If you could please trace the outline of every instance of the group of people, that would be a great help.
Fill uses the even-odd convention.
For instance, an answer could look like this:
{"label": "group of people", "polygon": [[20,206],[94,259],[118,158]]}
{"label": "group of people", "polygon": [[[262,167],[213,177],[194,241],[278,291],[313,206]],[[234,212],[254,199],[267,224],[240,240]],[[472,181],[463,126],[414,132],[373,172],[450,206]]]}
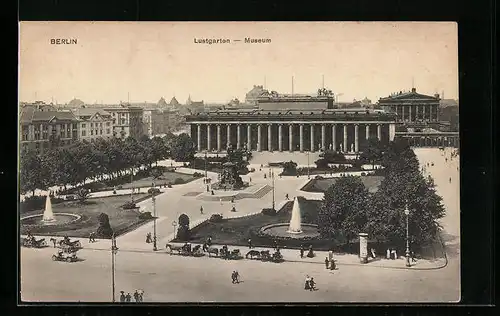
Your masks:
{"label": "group of people", "polygon": [[308,274],[306,277],[304,289],[307,290],[313,291],[314,290],[318,290],[315,288],[315,284],[316,284],[313,277],[310,277]]}
{"label": "group of people", "polygon": [[96,238],[96,234],[95,232],[91,232],[89,235],[89,243],[91,243],[96,242],[95,236]]}
{"label": "group of people", "polygon": [[235,270],[236,271],[233,271],[231,276],[232,280],[232,282],[233,284],[238,283],[240,283],[239,276],[239,272]]}
{"label": "group of people", "polygon": [[156,236],[154,237],[153,238],[150,232],[148,232],[146,236],[146,243],[151,243],[156,242]]}
{"label": "group of people", "polygon": [[[315,257],[315,256],[312,245],[310,245],[309,248],[307,255],[308,258],[312,258]],[[303,245],[301,245],[300,250],[300,258],[304,258],[305,249]]]}
{"label": "group of people", "polygon": [[[133,295],[135,302],[143,302],[143,297],[144,291],[142,290],[135,290],[134,294]],[[120,302],[131,302],[132,297],[129,292],[128,294],[127,292],[126,296],[124,291],[120,291],[121,295],[120,296]]]}

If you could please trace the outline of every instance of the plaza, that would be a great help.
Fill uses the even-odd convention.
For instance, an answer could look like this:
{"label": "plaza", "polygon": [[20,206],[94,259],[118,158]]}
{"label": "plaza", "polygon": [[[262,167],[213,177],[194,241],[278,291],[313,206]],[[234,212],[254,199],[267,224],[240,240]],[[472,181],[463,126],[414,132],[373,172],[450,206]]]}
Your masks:
{"label": "plaza", "polygon": [[[229,261],[205,257],[200,258],[172,256],[165,253],[165,244],[173,239],[174,229],[172,224],[183,212],[189,216],[192,227],[208,218],[213,214],[222,214],[225,218],[253,214],[272,204],[272,197],[269,193],[258,199],[247,198],[236,201],[237,214],[231,213],[232,204],[227,201],[210,201],[197,199],[192,194],[205,192],[205,185],[201,179],[169,189],[156,198],[158,252],[153,252],[152,245],[144,242],[146,234],[153,230],[153,223],[149,223],[117,238],[116,272],[115,276],[116,294],[121,290],[132,293],[136,289],[144,289],[146,302],[454,302],[460,299],[460,284],[459,166],[458,158],[448,159],[452,148],[446,148],[447,163],[442,151],[434,148],[416,148],[415,152],[422,167],[431,162],[435,164],[425,169],[434,179],[438,194],[443,197],[447,215],[441,220],[447,258],[428,262],[421,260],[413,267],[405,269],[404,260],[382,260],[376,264],[361,265],[356,255],[337,256],[339,270],[332,271],[326,270],[321,260],[301,260],[296,251],[284,251],[285,263],[277,264],[247,260]],[[102,240],[89,244],[83,239],[84,248],[78,252],[84,261],[69,264],[50,260],[53,248],[21,250],[21,296],[24,301],[55,301],[110,302],[112,298],[110,240]],[[299,190],[308,181],[307,176],[275,178],[275,193],[277,209],[285,202],[285,194],[289,194],[291,198],[298,195],[313,199],[322,199],[322,193],[304,192]],[[260,165],[249,165],[257,170],[243,177],[246,182],[251,176],[253,185],[271,184],[271,179],[263,177],[269,168],[259,169]],[[319,290],[314,292],[303,291],[303,281],[306,275],[314,276]],[[230,272],[238,269],[243,283],[235,284],[230,283]],[[152,209],[151,199],[139,203],[142,208]],[[178,168],[177,172],[194,173],[192,169]],[[215,181],[217,174],[208,172],[208,176]],[[317,259],[325,258],[321,252]],[[202,205],[204,210],[202,215],[199,210]]]}

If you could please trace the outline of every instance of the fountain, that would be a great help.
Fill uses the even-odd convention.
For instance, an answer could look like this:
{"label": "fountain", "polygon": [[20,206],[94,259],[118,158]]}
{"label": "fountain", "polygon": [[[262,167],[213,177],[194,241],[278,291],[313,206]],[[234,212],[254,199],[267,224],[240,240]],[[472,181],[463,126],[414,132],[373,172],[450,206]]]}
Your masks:
{"label": "fountain", "polygon": [[298,234],[302,233],[301,224],[301,214],[300,205],[298,200],[296,196],[294,199],[291,219],[289,225],[288,233],[297,234]]}
{"label": "fountain", "polygon": [[55,220],[52,208],[51,200],[49,195],[48,194],[46,200],[45,209],[43,215],[42,221],[45,222],[54,222]]}
{"label": "fountain", "polygon": [[261,234],[270,236],[274,239],[284,238],[301,239],[307,238],[309,239],[314,238],[318,238],[320,234],[319,234],[317,225],[313,224],[303,224],[301,217],[301,205],[298,197],[295,197],[293,203],[291,218],[289,223],[283,223],[267,225],[260,228],[260,232]]}

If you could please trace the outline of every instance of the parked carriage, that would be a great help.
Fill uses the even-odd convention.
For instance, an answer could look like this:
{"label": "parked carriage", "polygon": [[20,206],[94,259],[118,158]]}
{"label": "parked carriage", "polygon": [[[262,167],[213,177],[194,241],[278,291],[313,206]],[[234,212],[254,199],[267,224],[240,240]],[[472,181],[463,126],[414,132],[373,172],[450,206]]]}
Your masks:
{"label": "parked carriage", "polygon": [[191,248],[191,245],[186,243],[186,244],[182,245],[166,244],[166,250],[170,255],[175,254],[180,255],[187,256],[200,257],[205,255],[202,251],[202,247],[201,245],[197,245]]}
{"label": "parked carriage", "polygon": [[62,249],[65,253],[70,253],[75,252],[81,249],[82,249],[81,243],[79,240],[73,241],[68,240],[70,239],[63,239],[58,242],[58,247]]}
{"label": "parked carriage", "polygon": [[241,254],[239,249],[234,249],[231,251],[229,251],[229,249],[223,247],[221,251],[221,258],[228,260],[236,260],[243,259],[243,257]]}
{"label": "parked carriage", "polygon": [[22,238],[21,240],[21,244],[23,247],[34,248],[39,248],[46,247],[47,245],[45,238],[42,238],[38,240],[34,237],[28,237],[26,238]]}
{"label": "parked carriage", "polygon": [[52,256],[52,260],[55,261],[74,262],[78,260],[78,257],[76,256],[76,252],[66,252],[61,250],[54,254]]}

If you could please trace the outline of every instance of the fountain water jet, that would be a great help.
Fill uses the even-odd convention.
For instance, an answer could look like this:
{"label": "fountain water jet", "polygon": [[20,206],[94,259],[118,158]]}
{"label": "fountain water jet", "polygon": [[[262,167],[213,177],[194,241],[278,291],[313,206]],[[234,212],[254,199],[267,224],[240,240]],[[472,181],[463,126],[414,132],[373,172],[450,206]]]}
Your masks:
{"label": "fountain water jet", "polygon": [[55,220],[52,208],[51,200],[49,195],[47,195],[44,213],[43,212],[43,217],[42,221],[45,222],[54,222]]}
{"label": "fountain water jet", "polygon": [[301,221],[301,211],[299,202],[296,196],[294,199],[291,218],[289,225],[288,233],[297,234],[303,233],[302,232]]}

